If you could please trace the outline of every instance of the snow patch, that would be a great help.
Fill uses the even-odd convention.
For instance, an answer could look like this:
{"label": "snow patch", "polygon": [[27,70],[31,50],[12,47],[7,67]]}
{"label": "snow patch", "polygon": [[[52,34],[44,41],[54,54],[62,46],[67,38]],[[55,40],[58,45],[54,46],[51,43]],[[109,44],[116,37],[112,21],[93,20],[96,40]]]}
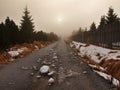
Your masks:
{"label": "snow patch", "polygon": [[39,47],[36,45],[34,46],[36,50],[39,50]]}
{"label": "snow patch", "polygon": [[[69,45],[72,47],[74,47],[78,52],[79,50],[78,55],[82,57],[83,57],[87,58],[86,57],[95,62],[99,64],[102,60],[107,60],[105,61],[110,60],[120,60],[120,50],[114,50],[101,47],[93,45],[89,45],[78,42],[72,41],[73,42]],[[89,66],[91,66],[93,68],[97,68],[101,70],[101,71],[96,71],[94,69],[94,73],[95,72],[106,79],[110,81],[116,86],[120,86],[120,84],[119,80],[116,79],[110,75],[109,75],[105,73],[101,72],[102,71],[106,71],[106,66],[105,68],[98,66],[89,64]],[[82,72],[85,73],[87,72]]]}
{"label": "snow patch", "polygon": [[120,50],[114,50],[108,49],[101,47],[100,47],[93,45],[89,45],[85,46],[87,45],[79,42],[77,42],[73,41],[72,44],[73,45],[74,45],[77,50],[79,50],[78,56],[79,55],[82,57],[86,56],[97,63],[100,63],[103,59],[108,60],[112,59],[116,60],[120,60],[120,56],[119,58],[120,54]]}
{"label": "snow patch", "polygon": [[116,86],[119,86],[120,84],[119,80],[116,79],[112,77],[112,76],[102,72],[98,71],[93,70],[95,71],[93,72],[95,72],[99,75],[107,80],[111,81],[112,79],[112,83]]}
{"label": "snow patch", "polygon": [[8,51],[9,54],[13,57],[17,56],[24,51],[28,49],[29,48],[24,47],[16,50],[14,50]]}

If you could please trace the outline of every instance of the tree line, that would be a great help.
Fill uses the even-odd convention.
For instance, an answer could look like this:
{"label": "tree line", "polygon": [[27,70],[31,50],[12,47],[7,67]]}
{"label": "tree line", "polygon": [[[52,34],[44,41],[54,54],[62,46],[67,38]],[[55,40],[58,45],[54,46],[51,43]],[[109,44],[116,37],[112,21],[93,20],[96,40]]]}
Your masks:
{"label": "tree line", "polygon": [[107,15],[100,16],[102,17],[101,18],[99,25],[97,27],[96,24],[94,22],[92,23],[89,30],[80,28],[79,30],[75,32],[75,30],[72,34],[71,39],[77,41],[79,41],[85,43],[89,43],[102,46],[105,47],[111,48],[120,46],[120,19],[116,13],[115,13],[113,8],[111,6],[108,11]]}
{"label": "tree line", "polygon": [[6,18],[5,22],[1,22],[0,25],[0,49],[5,49],[9,47],[11,45],[17,44],[20,43],[30,43],[36,40],[39,41],[47,41],[58,40],[58,36],[52,32],[50,33],[43,32],[42,30],[40,31],[35,31],[34,26],[35,28],[34,23],[32,17],[30,14],[30,13],[27,8],[27,6],[24,11],[24,16],[23,14],[22,19],[20,25],[21,26],[16,25],[16,23],[8,17]]}

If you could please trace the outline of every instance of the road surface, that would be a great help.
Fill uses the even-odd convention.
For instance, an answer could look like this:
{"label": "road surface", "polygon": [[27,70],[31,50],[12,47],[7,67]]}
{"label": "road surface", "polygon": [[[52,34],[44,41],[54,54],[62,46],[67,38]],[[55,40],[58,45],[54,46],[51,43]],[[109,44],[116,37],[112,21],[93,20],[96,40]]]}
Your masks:
{"label": "road surface", "polygon": [[[61,40],[57,42],[39,50],[35,51],[23,58],[17,59],[13,62],[7,65],[1,65],[0,68],[0,90],[117,90],[111,86],[108,81],[104,80],[103,78],[99,76],[94,72],[92,70],[88,65],[81,60],[78,60],[74,51],[62,40]],[[51,69],[55,71],[55,73],[53,76],[55,82],[53,85],[49,86],[48,83],[49,76],[44,76],[42,75],[38,80],[37,76],[40,76],[39,69],[43,64],[47,64]]]}

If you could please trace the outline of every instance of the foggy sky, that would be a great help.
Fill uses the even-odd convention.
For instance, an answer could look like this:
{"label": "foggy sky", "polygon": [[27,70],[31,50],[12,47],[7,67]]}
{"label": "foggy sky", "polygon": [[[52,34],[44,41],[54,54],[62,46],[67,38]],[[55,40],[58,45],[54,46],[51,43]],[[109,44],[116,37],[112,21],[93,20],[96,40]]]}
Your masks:
{"label": "foggy sky", "polygon": [[[106,15],[109,7],[112,6],[117,14],[120,16],[120,0],[0,0],[0,22],[3,22],[6,18],[8,16],[12,19],[19,25],[21,21],[20,22],[22,15],[23,17],[23,12],[26,5],[28,6],[28,8],[30,11],[35,23],[35,30],[42,30],[46,32],[50,32],[52,31],[60,35],[66,36],[70,34],[73,30],[77,30],[80,27],[85,28],[85,27],[89,28],[90,24],[94,21],[98,26],[98,24],[102,15]],[[62,17],[62,21],[60,23],[58,19],[61,19]]]}

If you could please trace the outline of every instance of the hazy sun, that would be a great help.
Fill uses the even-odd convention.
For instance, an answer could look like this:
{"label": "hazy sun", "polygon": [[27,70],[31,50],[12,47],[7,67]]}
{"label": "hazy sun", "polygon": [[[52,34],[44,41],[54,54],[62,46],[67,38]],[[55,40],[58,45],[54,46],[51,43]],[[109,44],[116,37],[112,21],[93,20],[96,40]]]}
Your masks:
{"label": "hazy sun", "polygon": [[58,16],[57,18],[57,22],[61,23],[62,21],[63,23],[63,17],[62,16]]}

